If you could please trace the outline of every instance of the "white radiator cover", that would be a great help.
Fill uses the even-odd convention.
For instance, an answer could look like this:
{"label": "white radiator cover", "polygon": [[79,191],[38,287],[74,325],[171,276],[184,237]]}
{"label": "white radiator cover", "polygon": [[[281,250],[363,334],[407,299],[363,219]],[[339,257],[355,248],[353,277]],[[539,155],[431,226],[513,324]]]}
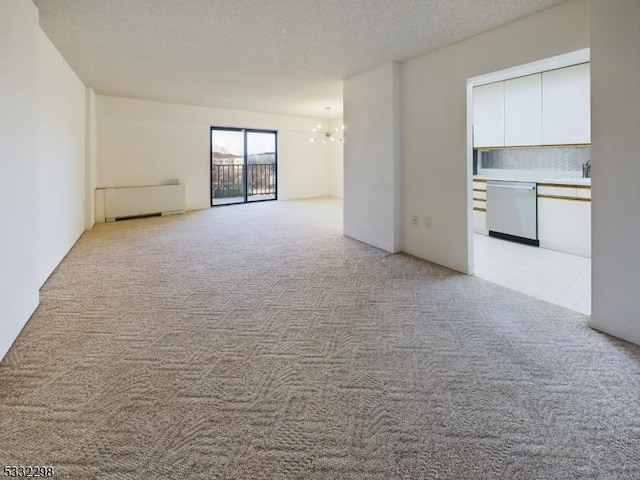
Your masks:
{"label": "white radiator cover", "polygon": [[96,211],[96,222],[102,217],[107,221],[113,221],[119,218],[158,214],[164,215],[181,213],[185,212],[185,184],[174,184],[172,185],[162,185],[109,188],[101,189],[104,193],[104,217]]}

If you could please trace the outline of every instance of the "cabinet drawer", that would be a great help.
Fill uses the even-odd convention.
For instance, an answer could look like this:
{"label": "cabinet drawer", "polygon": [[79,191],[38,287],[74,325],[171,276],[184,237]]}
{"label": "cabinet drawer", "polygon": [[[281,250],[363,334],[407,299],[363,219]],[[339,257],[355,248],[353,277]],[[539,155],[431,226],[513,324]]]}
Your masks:
{"label": "cabinet drawer", "polygon": [[474,179],[472,188],[475,190],[487,191],[486,190],[486,181],[475,180]]}
{"label": "cabinet drawer", "polygon": [[538,199],[543,198],[563,200],[569,200],[586,202],[590,202],[591,196],[591,190],[590,186],[581,185],[575,186],[567,186],[553,185],[539,184],[537,189],[538,193]]}
{"label": "cabinet drawer", "polygon": [[538,196],[556,196],[561,197],[576,198],[576,187],[567,186],[565,187],[555,186],[551,186],[539,185],[537,189]]}
{"label": "cabinet drawer", "polygon": [[578,187],[576,189],[577,197],[583,199],[591,199],[591,189],[590,187],[586,188]]}
{"label": "cabinet drawer", "polygon": [[478,190],[474,189],[473,194],[473,199],[476,200],[480,199],[481,200],[486,200],[486,190]]}
{"label": "cabinet drawer", "polygon": [[476,209],[481,209],[482,211],[486,211],[486,201],[483,201],[474,199],[473,202],[473,208]]}

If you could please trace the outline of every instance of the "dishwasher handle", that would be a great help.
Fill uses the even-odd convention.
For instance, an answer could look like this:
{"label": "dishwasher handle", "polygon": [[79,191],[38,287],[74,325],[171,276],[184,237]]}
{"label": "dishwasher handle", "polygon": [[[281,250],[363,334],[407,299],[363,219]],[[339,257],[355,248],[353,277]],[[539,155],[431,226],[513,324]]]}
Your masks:
{"label": "dishwasher handle", "polygon": [[487,187],[492,188],[514,189],[529,190],[534,190],[537,188],[534,186],[522,186],[508,185],[504,185],[488,184]]}

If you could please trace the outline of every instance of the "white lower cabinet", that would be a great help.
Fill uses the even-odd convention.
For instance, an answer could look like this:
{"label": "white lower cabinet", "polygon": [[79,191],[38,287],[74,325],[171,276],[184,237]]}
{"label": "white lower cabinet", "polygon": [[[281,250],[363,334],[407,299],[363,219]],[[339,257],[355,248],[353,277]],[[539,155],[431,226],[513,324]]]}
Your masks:
{"label": "white lower cabinet", "polygon": [[486,224],[486,212],[475,210],[473,212],[473,218],[474,232],[481,234],[488,235],[488,232]]}
{"label": "white lower cabinet", "polygon": [[591,203],[587,201],[553,198],[544,198],[538,197],[538,236],[541,247],[587,257],[591,257]]}
{"label": "white lower cabinet", "polygon": [[488,232],[486,224],[486,181],[477,181],[473,180],[473,222],[474,232],[486,235],[488,235]]}
{"label": "white lower cabinet", "polygon": [[[539,182],[537,189],[537,233],[540,247],[586,257],[591,257],[591,186]],[[475,233],[488,235],[487,224],[486,199],[486,182],[482,180],[473,180],[473,228]]]}

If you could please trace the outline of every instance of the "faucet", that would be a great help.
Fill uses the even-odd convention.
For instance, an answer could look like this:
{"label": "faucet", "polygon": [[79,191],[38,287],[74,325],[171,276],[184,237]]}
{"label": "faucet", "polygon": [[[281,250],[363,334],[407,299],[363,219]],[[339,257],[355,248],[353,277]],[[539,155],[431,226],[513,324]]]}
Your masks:
{"label": "faucet", "polygon": [[583,178],[591,178],[591,160],[589,160],[583,164],[582,167],[582,174]]}

